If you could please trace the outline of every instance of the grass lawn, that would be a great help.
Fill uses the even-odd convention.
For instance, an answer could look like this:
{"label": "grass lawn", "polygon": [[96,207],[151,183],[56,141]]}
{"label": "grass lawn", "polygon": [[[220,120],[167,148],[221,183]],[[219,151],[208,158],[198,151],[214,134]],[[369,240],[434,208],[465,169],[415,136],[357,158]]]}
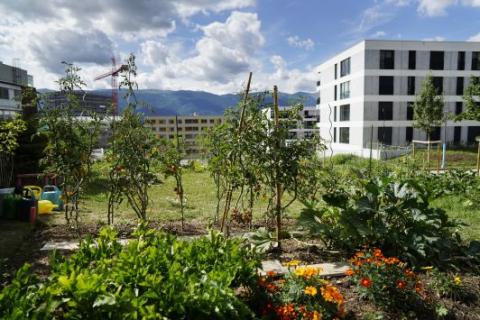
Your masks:
{"label": "grass lawn", "polygon": [[[446,160],[447,168],[453,168],[472,169],[476,168],[477,158],[477,148],[466,148],[464,149],[447,149]],[[427,159],[427,149],[421,149],[415,151],[415,159],[413,159],[413,154],[411,153],[407,155],[389,160],[387,161],[394,164],[411,164],[415,163],[418,167],[428,166]],[[438,155],[436,146],[432,148],[430,156],[430,163],[429,168],[433,170],[437,168],[438,159]],[[441,156],[441,149],[440,151],[440,158]]]}

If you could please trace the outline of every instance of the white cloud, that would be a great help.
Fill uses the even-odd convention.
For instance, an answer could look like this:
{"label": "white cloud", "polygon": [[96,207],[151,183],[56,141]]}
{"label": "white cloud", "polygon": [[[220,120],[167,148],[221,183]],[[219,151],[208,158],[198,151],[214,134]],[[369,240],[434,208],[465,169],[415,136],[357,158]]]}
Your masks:
{"label": "white cloud", "polygon": [[467,41],[471,41],[475,42],[476,41],[480,42],[480,32],[478,33],[477,34],[470,37]]}
{"label": "white cloud", "polygon": [[446,10],[448,7],[457,3],[457,0],[420,0],[419,3],[417,10],[421,13],[426,15],[429,16],[437,16],[444,15],[446,14]]}
{"label": "white cloud", "polygon": [[287,39],[288,44],[293,47],[302,48],[306,50],[312,50],[315,44],[314,41],[309,38],[302,40],[297,36],[296,35],[294,36],[289,36]]}
{"label": "white cloud", "polygon": [[431,37],[423,39],[425,41],[445,41],[446,39],[445,37],[441,36],[433,36],[435,37]]}
{"label": "white cloud", "polygon": [[370,37],[375,38],[379,38],[384,37],[386,36],[386,32],[382,31],[378,31],[376,32]]}

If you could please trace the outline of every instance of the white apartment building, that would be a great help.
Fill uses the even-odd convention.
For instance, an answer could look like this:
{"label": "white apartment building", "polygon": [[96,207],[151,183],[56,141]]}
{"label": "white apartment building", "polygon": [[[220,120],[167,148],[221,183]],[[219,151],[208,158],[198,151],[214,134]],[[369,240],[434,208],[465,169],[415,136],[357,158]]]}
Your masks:
{"label": "white apartment building", "polygon": [[[430,73],[434,79],[434,84],[439,92],[443,92],[446,112],[458,114],[463,110],[463,92],[471,76],[480,76],[480,42],[464,42],[365,40],[342,52],[317,67],[318,78],[317,85],[318,98],[317,107],[320,112],[320,135],[332,149],[334,154],[347,153],[363,156],[369,156],[371,142],[375,149],[377,145],[406,146],[413,140],[425,140],[426,136],[423,132],[412,127],[413,111],[413,104],[425,78]],[[455,122],[448,121],[445,127],[437,128],[431,140],[442,140],[448,143],[465,144],[473,144],[476,136],[480,136],[480,123],[472,121]]]}
{"label": "white apartment building", "polygon": [[[320,119],[320,111],[314,106],[305,106],[303,110],[299,111],[299,120],[295,123],[290,125],[289,132],[289,140],[302,139],[307,139],[315,135],[319,136],[319,130],[317,126]],[[273,119],[274,115],[273,108],[265,108],[264,111],[268,119]],[[291,106],[279,106],[280,116],[280,122],[282,119],[282,113],[291,109]]]}
{"label": "white apartment building", "polygon": [[0,119],[12,118],[21,111],[21,103],[19,99],[20,97],[22,87],[33,86],[33,78],[24,70],[17,67],[7,65],[0,62]]}
{"label": "white apartment building", "polygon": [[224,119],[223,115],[205,116],[195,114],[190,116],[150,116],[146,117],[145,122],[146,126],[150,127],[159,137],[169,140],[176,139],[176,129],[178,126],[178,132],[179,138],[183,139],[188,159],[189,158],[198,158],[201,152],[201,148],[197,142],[197,137],[209,128],[223,123]]}

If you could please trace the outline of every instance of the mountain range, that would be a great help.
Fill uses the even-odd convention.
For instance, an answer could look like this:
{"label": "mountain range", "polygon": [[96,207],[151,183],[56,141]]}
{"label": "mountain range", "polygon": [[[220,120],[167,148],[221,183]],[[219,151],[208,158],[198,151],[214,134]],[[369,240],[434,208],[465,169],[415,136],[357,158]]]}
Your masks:
{"label": "mountain range", "polygon": [[[189,115],[195,113],[203,115],[214,115],[223,114],[224,110],[237,104],[241,98],[241,94],[225,94],[219,95],[207,92],[201,91],[177,90],[179,91],[167,90],[154,90],[145,89],[136,91],[137,101],[143,103],[136,109],[149,115]],[[279,92],[279,106],[289,105],[298,102],[302,102],[306,106],[311,106],[315,105],[316,96],[314,94],[305,92],[299,92],[291,94]],[[119,93],[119,100],[120,110],[124,109],[127,103],[123,97],[126,91],[122,90]],[[111,90],[98,90],[86,91],[95,94],[110,96]],[[272,104],[272,96],[267,94],[263,102],[265,105]],[[51,90],[40,89],[39,92],[43,93],[47,93]]]}

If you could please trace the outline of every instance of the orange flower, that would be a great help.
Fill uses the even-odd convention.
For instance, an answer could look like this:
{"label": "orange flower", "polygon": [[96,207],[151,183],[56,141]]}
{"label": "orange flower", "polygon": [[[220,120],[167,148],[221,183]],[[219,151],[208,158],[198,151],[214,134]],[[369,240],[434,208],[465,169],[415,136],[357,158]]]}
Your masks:
{"label": "orange flower", "polygon": [[386,264],[391,265],[400,263],[400,260],[398,258],[394,257],[389,257],[391,258],[385,258],[384,261]]}
{"label": "orange flower", "polygon": [[274,277],[278,274],[274,271],[269,271],[266,273],[268,277]]}
{"label": "orange flower", "polygon": [[299,276],[303,277],[307,279],[313,276],[315,276],[319,274],[320,270],[319,268],[307,267],[299,267],[295,269],[294,273],[298,276]]}
{"label": "orange flower", "polygon": [[396,283],[397,288],[402,289],[404,289],[406,287],[407,283],[405,281],[401,280],[397,280]]}
{"label": "orange flower", "polygon": [[305,294],[308,295],[315,296],[317,293],[317,289],[315,287],[311,286],[307,286],[304,291]]}
{"label": "orange flower", "polygon": [[374,256],[378,258],[383,258],[383,254],[381,250],[377,248],[378,249],[374,249]]}
{"label": "orange flower", "polygon": [[414,273],[411,269],[407,269],[405,272],[405,275],[410,278],[415,278],[415,271]]}
{"label": "orange flower", "polygon": [[343,304],[344,299],[342,294],[339,291],[337,287],[328,284],[321,288],[321,293],[325,301],[330,302],[334,302],[338,304],[339,305]]}
{"label": "orange flower", "polygon": [[278,286],[277,286],[274,284],[270,283],[266,285],[266,290],[271,293],[273,293],[277,291],[278,291]]}
{"label": "orange flower", "polygon": [[418,294],[421,294],[423,291],[423,284],[421,282],[417,281],[415,285],[415,289]]}
{"label": "orange flower", "polygon": [[321,313],[315,310],[313,313],[312,318],[312,320],[321,320],[322,318],[322,317]]}
{"label": "orange flower", "polygon": [[368,288],[372,285],[372,281],[368,278],[364,278],[360,281],[360,285],[362,285],[364,287]]}
{"label": "orange flower", "polygon": [[354,273],[354,271],[353,270],[349,268],[350,269],[346,270],[345,274],[348,276],[352,276]]}

